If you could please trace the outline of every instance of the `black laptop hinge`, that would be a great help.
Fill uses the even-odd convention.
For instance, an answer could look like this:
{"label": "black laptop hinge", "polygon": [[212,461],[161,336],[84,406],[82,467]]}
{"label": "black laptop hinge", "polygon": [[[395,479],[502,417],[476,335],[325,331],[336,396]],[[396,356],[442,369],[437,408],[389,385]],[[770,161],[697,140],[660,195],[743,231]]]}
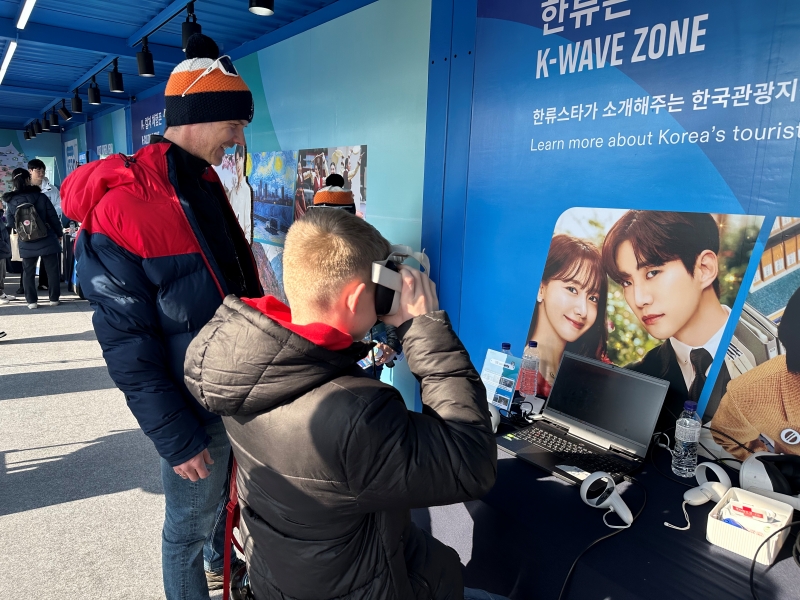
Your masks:
{"label": "black laptop hinge", "polygon": [[622,448],[617,447],[611,444],[609,450],[621,455],[628,459],[637,460],[639,457],[634,453],[629,452],[629,451]]}
{"label": "black laptop hinge", "polygon": [[550,427],[557,429],[565,433],[569,433],[569,427],[564,426],[555,422],[545,419],[541,421],[546,424]]}

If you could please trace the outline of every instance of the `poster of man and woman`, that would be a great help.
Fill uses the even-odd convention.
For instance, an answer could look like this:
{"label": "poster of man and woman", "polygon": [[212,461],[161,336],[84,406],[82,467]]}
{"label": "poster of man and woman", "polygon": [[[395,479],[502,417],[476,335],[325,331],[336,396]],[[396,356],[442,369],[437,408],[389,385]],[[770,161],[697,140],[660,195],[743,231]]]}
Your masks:
{"label": "poster of man and woman", "polygon": [[[686,400],[700,401],[703,421],[717,431],[704,430],[703,444],[716,455],[740,458],[758,449],[800,454],[797,436],[788,436],[795,444],[786,443],[787,431],[792,429],[791,414],[800,418],[800,388],[766,399],[750,391],[770,368],[777,376],[786,371],[785,348],[777,334],[785,307],[800,286],[800,261],[797,252],[800,219],[779,219],[763,252],[753,255],[762,226],[773,226],[761,216],[658,211],[575,208],[563,213],[556,224],[534,305],[527,340],[537,340],[541,355],[539,393],[546,398],[555,380],[563,352],[569,351],[666,380],[671,384],[656,430],[665,431],[673,426]],[[774,260],[764,264],[763,255],[784,257],[776,276]],[[737,320],[731,336],[724,337],[730,318]],[[712,366],[719,355],[723,360],[715,378]],[[743,304],[736,301],[741,294],[747,295]],[[731,309],[743,305],[736,315]]]}
{"label": "poster of man and woman", "polygon": [[282,256],[285,237],[292,223],[304,215],[316,192],[326,186],[325,179],[333,173],[341,174],[345,182],[344,189],[352,191],[358,214],[364,218],[366,214],[366,161],[367,149],[366,145],[308,149],[296,151],[248,152],[245,147],[237,145],[227,152],[220,167],[215,167],[238,220],[253,249],[265,293],[286,301],[282,283]]}

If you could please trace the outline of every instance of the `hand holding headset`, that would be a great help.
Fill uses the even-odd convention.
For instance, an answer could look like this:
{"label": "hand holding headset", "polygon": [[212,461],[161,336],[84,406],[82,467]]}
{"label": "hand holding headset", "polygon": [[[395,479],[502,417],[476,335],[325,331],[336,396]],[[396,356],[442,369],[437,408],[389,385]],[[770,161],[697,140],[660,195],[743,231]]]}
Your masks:
{"label": "hand holding headset", "polygon": [[[438,299],[436,295],[435,286],[428,276],[430,265],[428,257],[422,252],[414,252],[410,247],[395,245],[386,260],[373,262],[372,281],[376,283],[375,306],[377,315],[389,324],[398,326],[411,318],[438,309]],[[409,256],[418,261],[424,272],[414,269],[403,264]]]}

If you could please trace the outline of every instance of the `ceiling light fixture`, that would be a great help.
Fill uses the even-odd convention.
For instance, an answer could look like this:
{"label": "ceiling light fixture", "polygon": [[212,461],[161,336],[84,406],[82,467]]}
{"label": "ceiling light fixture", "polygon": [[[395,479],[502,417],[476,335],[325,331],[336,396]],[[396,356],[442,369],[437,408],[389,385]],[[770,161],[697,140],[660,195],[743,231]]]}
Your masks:
{"label": "ceiling light fixture", "polygon": [[32,124],[31,124],[28,129],[29,129],[31,137],[31,138],[35,138],[36,137],[36,133],[35,129]]}
{"label": "ceiling light fixture", "polygon": [[71,113],[66,107],[65,103],[65,99],[62,99],[62,107],[58,109],[58,112],[61,116],[63,118],[67,121],[72,120],[73,116]]}
{"label": "ceiling light fixture", "polygon": [[99,87],[96,81],[96,77],[92,76],[90,84],[88,90],[88,101],[90,105],[101,105],[101,99]]}
{"label": "ceiling light fixture", "polygon": [[0,67],[0,82],[1,84],[6,73],[10,63],[18,44],[16,40],[11,40],[8,46],[1,66]]}
{"label": "ceiling light fixture", "polygon": [[24,134],[25,141],[26,140],[30,140],[31,138],[30,134],[28,129],[26,127]]}
{"label": "ceiling light fixture", "polygon": [[122,75],[118,69],[118,58],[113,59],[113,70],[108,73],[109,84],[109,88],[111,92],[118,93],[124,93],[124,88]]}
{"label": "ceiling light fixture", "polygon": [[46,132],[50,131],[50,124],[48,119],[46,113],[43,115],[42,122],[42,128],[44,132]]}
{"label": "ceiling light fixture", "polygon": [[274,0],[249,0],[249,11],[257,15],[264,16],[270,16],[274,15]]}
{"label": "ceiling light fixture", "polygon": [[27,0],[23,6],[18,19],[16,27],[21,30],[26,26],[35,4],[37,0]]}
{"label": "ceiling light fixture", "polygon": [[82,100],[78,93],[78,89],[74,90],[74,95],[71,102],[71,112],[75,114],[79,114],[83,112],[82,107]]}
{"label": "ceiling light fixture", "polygon": [[194,12],[194,2],[190,2],[187,6],[187,15],[186,20],[182,25],[182,49],[185,53],[189,38],[196,33],[202,33],[202,26],[197,22],[197,18]]}
{"label": "ceiling light fixture", "polygon": [[59,125],[59,118],[57,114],[56,113],[56,109],[54,106],[52,109],[52,113],[50,117],[50,121],[51,129],[52,131],[55,126],[57,128]]}
{"label": "ceiling light fixture", "polygon": [[42,134],[43,133],[43,129],[41,124],[38,119],[36,119],[33,124],[34,131],[38,134]]}
{"label": "ceiling light fixture", "polygon": [[146,35],[142,41],[143,43],[142,50],[137,53],[138,74],[142,77],[155,77],[154,61],[153,54],[149,51],[148,42],[148,38]]}

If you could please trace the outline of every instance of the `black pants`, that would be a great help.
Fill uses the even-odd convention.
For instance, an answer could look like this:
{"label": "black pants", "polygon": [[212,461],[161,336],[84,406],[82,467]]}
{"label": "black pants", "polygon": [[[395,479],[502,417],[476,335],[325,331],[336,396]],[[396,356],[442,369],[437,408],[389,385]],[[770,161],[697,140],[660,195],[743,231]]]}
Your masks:
{"label": "black pants", "polygon": [[[38,302],[38,294],[35,279],[36,264],[39,259],[35,257],[33,258],[22,258],[23,274],[22,279],[26,301],[29,305]],[[54,284],[48,286],[49,301],[58,301],[60,297],[58,254],[50,254],[41,257],[41,267],[45,269],[48,275],[48,280]]]}

